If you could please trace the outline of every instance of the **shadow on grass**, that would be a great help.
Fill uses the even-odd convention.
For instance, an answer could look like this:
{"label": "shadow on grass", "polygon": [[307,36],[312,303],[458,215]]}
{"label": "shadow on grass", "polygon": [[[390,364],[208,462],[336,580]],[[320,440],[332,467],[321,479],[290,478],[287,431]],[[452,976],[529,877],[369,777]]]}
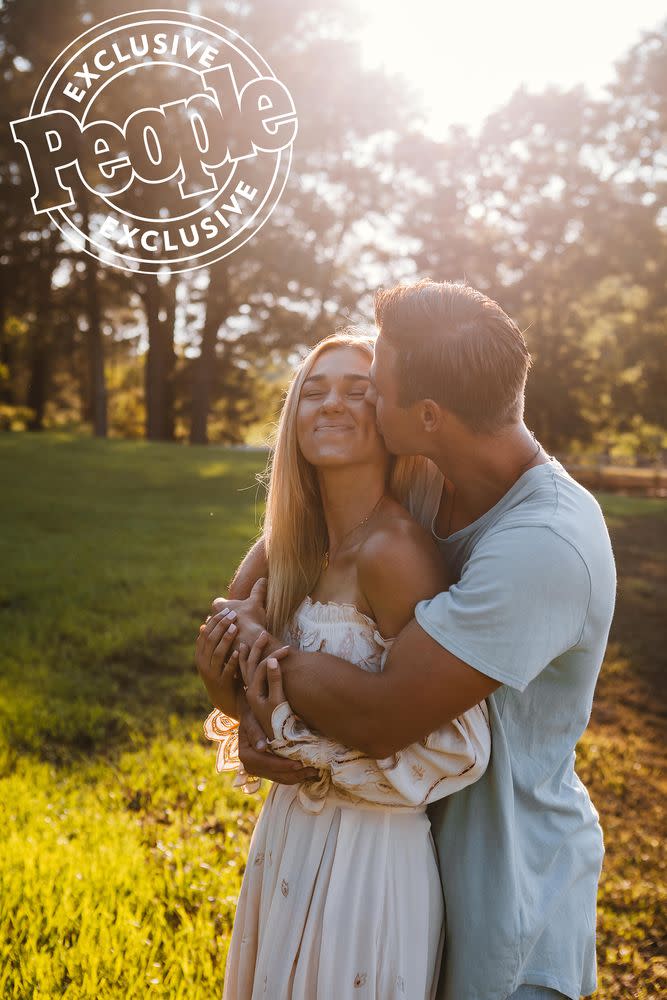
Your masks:
{"label": "shadow on grass", "polygon": [[58,766],[70,766],[99,756],[109,761],[125,750],[146,744],[171,715],[179,717],[188,731],[210,711],[210,705],[194,664],[194,636],[201,619],[197,612],[191,612],[192,627],[186,639],[182,633],[146,635],[140,642],[133,641],[115,648],[111,654],[96,662],[93,674],[74,669],[64,673],[51,670],[38,670],[13,679],[9,685],[10,697],[1,699],[0,718],[6,757],[4,771],[10,770],[17,756],[33,756]]}
{"label": "shadow on grass", "polygon": [[106,757],[146,739],[172,714],[193,725],[209,711],[207,696],[194,668],[194,640],[212,597],[222,592],[255,532],[262,501],[254,479],[265,463],[265,454],[120,441],[106,442],[55,434],[39,436],[13,435],[0,439],[0,457],[10,471],[0,497],[0,519],[4,528],[0,561],[0,770],[8,770],[20,755],[34,755],[61,765],[101,755]]}
{"label": "shadow on grass", "polygon": [[618,588],[616,608],[610,636],[608,655],[601,673],[594,711],[594,719],[605,724],[621,723],[624,711],[631,709],[642,714],[648,724],[663,730],[667,719],[667,649],[665,645],[664,609],[667,605],[667,571],[665,555],[667,545],[667,503],[655,512],[648,510],[642,514],[610,515],[609,524],[618,570]]}
{"label": "shadow on grass", "polygon": [[667,933],[664,881],[664,794],[666,713],[665,709],[666,661],[662,610],[667,598],[665,547],[667,531],[667,503],[659,501],[607,497],[601,499],[607,516],[618,568],[618,598],[609,646],[596,691],[590,726],[577,749],[577,769],[600,813],[606,848],[598,901],[597,935],[599,988],[595,1000],[667,996],[667,971],[664,964],[664,943]]}

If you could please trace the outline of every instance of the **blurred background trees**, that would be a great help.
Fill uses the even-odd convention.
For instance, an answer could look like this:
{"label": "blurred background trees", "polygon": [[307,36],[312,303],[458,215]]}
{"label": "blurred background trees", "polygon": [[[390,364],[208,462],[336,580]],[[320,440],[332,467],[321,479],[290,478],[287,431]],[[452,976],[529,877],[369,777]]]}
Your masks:
{"label": "blurred background trees", "polygon": [[[365,66],[355,37],[356,9],[344,0],[216,0],[176,3],[227,24],[256,46],[293,94],[300,123],[290,179],[271,220],[243,249],[206,269],[158,277],[114,270],[71,248],[48,220],[34,215],[30,201],[32,182],[22,147],[14,142],[7,123],[28,113],[38,81],[57,53],[92,23],[136,7],[132,3],[80,0],[55,6],[43,0],[7,0],[0,8],[0,57],[7,127],[0,134],[0,429],[87,425],[94,434],[234,443],[258,439],[274,417],[296,353],[341,325],[354,321],[372,329],[372,295],[377,286],[428,275],[439,281],[465,279],[495,297],[523,328],[535,361],[527,401],[527,420],[548,449],[562,453],[592,450],[656,458],[667,443],[667,181],[666,133],[667,24],[641,37],[618,65],[604,97],[591,98],[583,88],[530,93],[521,88],[475,132],[458,126],[436,140],[420,128],[420,104],[400,80]],[[81,226],[88,225],[83,198]]]}

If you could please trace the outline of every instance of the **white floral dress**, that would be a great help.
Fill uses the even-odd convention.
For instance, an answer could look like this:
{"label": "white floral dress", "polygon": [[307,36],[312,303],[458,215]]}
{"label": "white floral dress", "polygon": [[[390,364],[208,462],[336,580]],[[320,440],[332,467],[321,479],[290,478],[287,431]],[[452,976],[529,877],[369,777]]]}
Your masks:
{"label": "white floral dress", "polygon": [[[309,731],[284,702],[273,713],[274,738],[269,744],[275,752],[317,767],[321,776],[299,786],[272,785],[252,837],[226,967],[223,1000],[430,1000],[435,994],[444,940],[444,909],[435,850],[425,806],[472,783],[484,773],[491,753],[487,705],[482,703],[422,741],[385,760],[375,761]],[[374,672],[381,670],[393,640],[382,638],[375,623],[351,605],[314,602],[307,597],[294,616],[286,638],[304,651],[326,651]],[[216,709],[205,722],[205,734],[218,742],[218,770],[240,767],[237,782],[248,788],[248,777],[238,764],[236,725]]]}

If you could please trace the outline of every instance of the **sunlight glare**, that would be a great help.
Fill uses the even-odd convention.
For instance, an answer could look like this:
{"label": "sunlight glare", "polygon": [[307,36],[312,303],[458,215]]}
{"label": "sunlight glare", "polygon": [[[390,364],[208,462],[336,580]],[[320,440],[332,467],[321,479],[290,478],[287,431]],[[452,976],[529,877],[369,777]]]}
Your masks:
{"label": "sunlight glare", "polygon": [[433,0],[362,0],[360,7],[368,19],[361,36],[364,59],[369,66],[382,66],[391,73],[402,73],[422,99],[430,131],[442,135],[450,125],[460,123],[476,129],[487,115],[506,102],[522,82],[533,92],[554,83],[564,89],[582,83],[593,93],[598,93],[613,77],[613,65],[639,38],[641,32],[655,27],[665,16],[664,0],[636,0],[631,4],[615,5],[597,0],[585,4],[578,0],[563,0],[557,5],[540,4],[526,0],[507,0],[503,3],[475,2],[456,4]]}

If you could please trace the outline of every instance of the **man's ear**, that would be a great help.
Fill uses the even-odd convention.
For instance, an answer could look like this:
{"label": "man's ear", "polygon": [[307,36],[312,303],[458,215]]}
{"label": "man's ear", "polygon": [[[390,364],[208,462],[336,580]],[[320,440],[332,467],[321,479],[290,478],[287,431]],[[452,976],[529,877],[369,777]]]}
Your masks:
{"label": "man's ear", "polygon": [[421,400],[420,409],[420,416],[423,428],[426,433],[432,433],[439,429],[443,422],[443,412],[440,406],[434,401],[430,399]]}

